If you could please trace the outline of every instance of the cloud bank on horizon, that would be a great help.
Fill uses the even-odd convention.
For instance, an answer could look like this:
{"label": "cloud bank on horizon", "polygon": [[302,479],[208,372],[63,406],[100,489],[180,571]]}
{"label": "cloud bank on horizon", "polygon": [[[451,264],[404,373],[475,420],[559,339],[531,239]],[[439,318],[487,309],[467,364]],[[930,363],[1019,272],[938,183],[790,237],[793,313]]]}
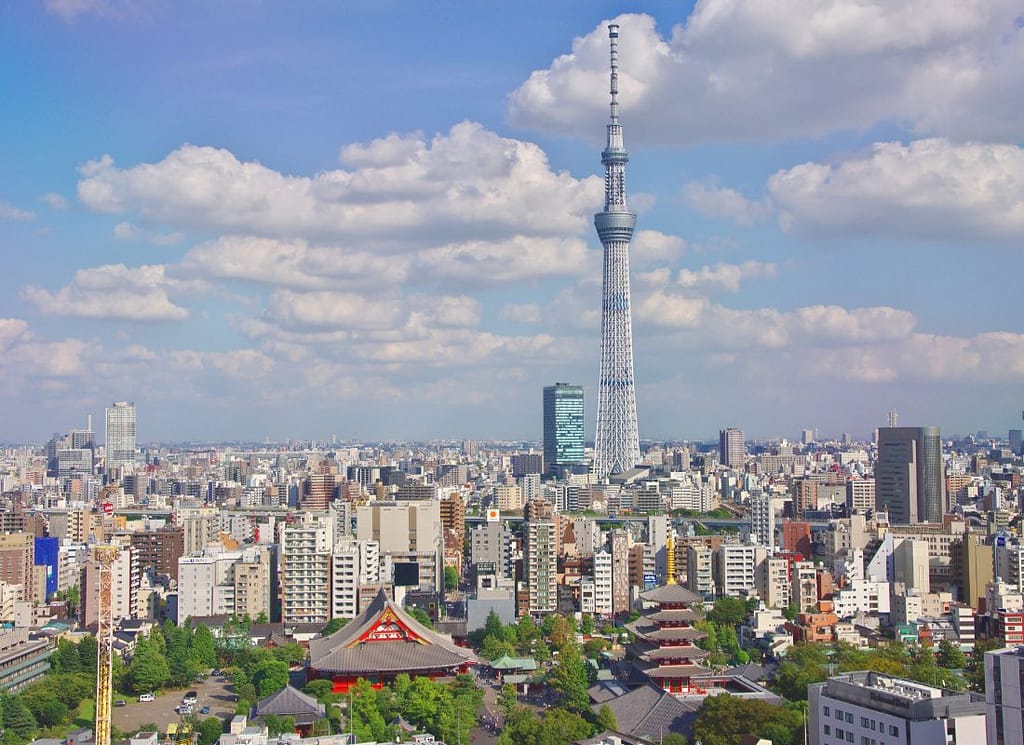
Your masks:
{"label": "cloud bank on horizon", "polygon": [[[601,257],[591,218],[602,196],[597,147],[607,115],[607,21],[579,18],[577,37],[543,70],[520,69],[518,87],[486,91],[508,108],[491,122],[467,119],[457,97],[447,102],[450,125],[436,134],[383,128],[371,139],[336,142],[337,158],[312,170],[288,167],[280,143],[213,137],[197,143],[194,129],[169,125],[162,138],[176,143],[149,158],[124,158],[115,145],[60,165],[75,177],[71,188],[51,183],[31,193],[0,181],[0,223],[13,228],[0,245],[25,254],[0,315],[0,398],[14,414],[45,411],[48,417],[0,432],[0,439],[37,438],[112,399],[133,398],[140,404],[140,436],[146,438],[145,409],[163,418],[147,432],[152,437],[364,436],[369,437],[539,437],[540,387],[562,379],[594,387],[598,361]],[[1011,424],[1024,368],[1024,332],[1014,297],[998,295],[1023,268],[1018,247],[1024,228],[1024,26],[1017,2],[981,0],[936,5],[922,0],[701,0],[681,23],[644,14],[622,15],[621,87],[626,140],[634,155],[629,188],[643,209],[632,249],[633,313],[641,435],[653,438],[707,437],[721,426],[738,424],[756,435],[793,434],[802,426],[865,435],[889,407],[948,430]],[[128,25],[168,10],[149,3],[48,0],[53,33],[87,33],[86,23]],[[589,171],[571,166],[580,141],[594,150]]]}

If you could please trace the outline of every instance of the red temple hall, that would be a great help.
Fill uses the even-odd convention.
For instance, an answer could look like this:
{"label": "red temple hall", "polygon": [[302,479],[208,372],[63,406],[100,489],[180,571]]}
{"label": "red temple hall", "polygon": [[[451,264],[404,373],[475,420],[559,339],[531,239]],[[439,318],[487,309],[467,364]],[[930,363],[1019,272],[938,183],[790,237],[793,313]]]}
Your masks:
{"label": "red temple hall", "polygon": [[366,610],[331,636],[310,640],[310,654],[309,679],[332,679],[334,692],[345,693],[362,677],[378,688],[393,681],[397,675],[404,673],[411,676],[446,677],[467,671],[478,660],[471,650],[457,646],[446,636],[428,629],[390,600],[382,589]]}

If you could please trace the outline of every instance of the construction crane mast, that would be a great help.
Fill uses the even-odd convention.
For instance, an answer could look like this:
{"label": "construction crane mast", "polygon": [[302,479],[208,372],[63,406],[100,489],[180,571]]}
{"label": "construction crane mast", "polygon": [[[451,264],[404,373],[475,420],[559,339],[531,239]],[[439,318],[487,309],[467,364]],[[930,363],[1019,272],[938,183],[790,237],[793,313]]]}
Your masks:
{"label": "construction crane mast", "polygon": [[95,745],[111,745],[112,698],[112,664],[114,629],[112,599],[112,566],[120,554],[120,547],[111,545],[100,545],[93,548],[93,556],[98,568],[98,591],[97,668],[95,719]]}

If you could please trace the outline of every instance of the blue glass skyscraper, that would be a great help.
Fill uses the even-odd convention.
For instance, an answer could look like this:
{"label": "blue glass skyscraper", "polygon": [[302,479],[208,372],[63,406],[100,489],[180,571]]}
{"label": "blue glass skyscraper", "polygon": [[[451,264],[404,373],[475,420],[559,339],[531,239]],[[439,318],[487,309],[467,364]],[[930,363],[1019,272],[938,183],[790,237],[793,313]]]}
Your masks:
{"label": "blue glass skyscraper", "polygon": [[562,383],[544,387],[543,398],[543,449],[545,474],[559,476],[583,466],[585,453],[584,442],[584,395],[582,386]]}

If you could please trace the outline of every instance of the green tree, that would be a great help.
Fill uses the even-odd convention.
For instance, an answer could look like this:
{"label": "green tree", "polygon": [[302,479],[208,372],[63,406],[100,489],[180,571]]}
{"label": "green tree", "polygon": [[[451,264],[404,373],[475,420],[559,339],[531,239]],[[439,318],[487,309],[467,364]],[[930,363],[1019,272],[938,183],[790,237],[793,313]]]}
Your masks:
{"label": "green tree", "polygon": [[258,697],[262,699],[284,688],[289,683],[289,669],[287,663],[274,659],[261,661],[253,673],[252,680]]}
{"label": "green tree", "polygon": [[167,660],[150,638],[139,638],[128,671],[128,677],[132,690],[136,693],[145,693],[158,690],[167,684],[172,674]]}
{"label": "green tree", "polygon": [[589,711],[589,675],[586,662],[575,645],[569,645],[561,653],[557,663],[548,674],[548,683],[559,695],[561,705],[570,712],[580,713]]}
{"label": "green tree", "polygon": [[37,724],[30,710],[18,696],[2,693],[0,697],[0,718],[4,729],[24,740],[32,739],[37,729]]}
{"label": "green tree", "polygon": [[[553,614],[546,617],[544,626],[545,630],[545,635],[551,647],[560,652],[564,650],[573,640],[574,629],[566,617],[558,614]],[[549,625],[547,622],[548,618],[553,619]]]}
{"label": "green tree", "polygon": [[707,614],[707,619],[716,623],[723,627],[729,627],[734,628],[744,622],[748,614],[746,602],[742,599],[737,597],[724,597],[716,600],[712,608]]}
{"label": "green tree", "polygon": [[192,635],[189,645],[188,652],[189,658],[198,666],[202,668],[211,668],[217,665],[216,641],[210,629],[204,624],[199,624]]}
{"label": "green tree", "polygon": [[780,666],[775,677],[775,689],[789,701],[807,701],[807,688],[810,684],[824,681],[827,676],[827,658],[819,644],[798,644],[789,649],[785,660]]}
{"label": "green tree", "polygon": [[304,692],[314,697],[320,702],[324,702],[327,697],[333,694],[333,685],[332,681],[323,679],[317,679],[309,682],[303,689]]}
{"label": "green tree", "polygon": [[661,739],[661,745],[688,745],[688,741],[686,737],[680,733],[670,732],[664,735]]}
{"label": "green tree", "polygon": [[321,636],[329,636],[344,627],[348,623],[349,619],[347,618],[332,618],[325,626],[321,633]]}
{"label": "green tree", "polygon": [[80,671],[90,673],[94,678],[97,665],[98,645],[95,635],[86,635],[77,643],[77,648],[79,655]]}
{"label": "green tree", "polygon": [[795,745],[797,736],[802,737],[802,718],[796,709],[775,705],[762,701],[722,694],[706,698],[693,725],[693,737],[705,745],[731,745],[747,734],[770,738],[779,745]]}
{"label": "green tree", "polygon": [[[52,672],[79,672],[82,668],[78,645],[66,639],[60,639],[49,658]],[[95,658],[92,665],[95,666]]]}
{"label": "green tree", "polygon": [[731,626],[720,626],[718,632],[718,641],[720,650],[728,659],[730,663],[736,663],[740,649],[735,627]]}
{"label": "green tree", "polygon": [[527,707],[518,707],[507,720],[498,741],[498,745],[560,745],[589,737],[594,734],[594,727],[586,720],[577,714],[559,708],[546,710],[539,718]]}
{"label": "green tree", "polygon": [[493,636],[486,636],[483,641],[480,653],[484,658],[492,661],[506,655],[513,655],[516,650],[512,643],[506,641],[499,637]]}
{"label": "green tree", "polygon": [[387,741],[391,733],[389,728],[377,705],[378,701],[378,693],[365,679],[359,679],[352,688],[351,709],[349,713],[352,730],[356,735],[358,742],[374,741],[379,742]]}
{"label": "green tree", "polygon": [[273,657],[291,666],[301,663],[306,659],[307,653],[304,647],[297,643],[286,643],[271,650]]}
{"label": "green tree", "polygon": [[63,723],[67,720],[69,712],[68,706],[62,702],[54,699],[51,699],[43,702],[38,709],[32,710],[34,717],[40,726],[45,727],[52,727]]}
{"label": "green tree", "polygon": [[960,648],[948,639],[943,639],[938,646],[936,662],[941,668],[960,670],[967,668],[967,658],[963,653]]}
{"label": "green tree", "polygon": [[165,655],[167,650],[166,647],[166,638],[164,632],[160,627],[154,626],[147,638],[148,640],[161,655]]}
{"label": "green tree", "polygon": [[584,614],[582,617],[580,629],[581,633],[585,635],[592,635],[595,630],[595,623],[592,615],[588,614]]}
{"label": "green tree", "polygon": [[509,718],[519,705],[517,691],[513,684],[506,683],[502,687],[498,695],[497,702],[498,707],[505,719]]}
{"label": "green tree", "polygon": [[223,726],[221,720],[216,717],[208,717],[200,722],[198,726],[198,745],[213,745],[220,737],[223,731]]}
{"label": "green tree", "polygon": [[265,611],[261,611],[256,617],[253,622],[255,624],[265,624],[269,623],[269,616]]}
{"label": "green tree", "polygon": [[434,629],[433,623],[426,611],[424,609],[417,607],[413,607],[410,611],[411,616],[428,629]]}
{"label": "green tree", "polygon": [[162,632],[165,645],[165,654],[170,670],[170,677],[169,682],[173,685],[183,686],[189,684],[200,671],[200,665],[189,653],[191,634],[189,627],[176,625],[169,619],[164,625]]}
{"label": "green tree", "polygon": [[609,645],[608,640],[601,638],[591,638],[586,641],[583,646],[584,654],[587,658],[594,659],[598,659],[600,655]]}
{"label": "green tree", "polygon": [[275,736],[286,733],[290,733],[295,731],[295,724],[293,716],[268,715],[264,717],[264,723],[268,729],[268,734]]}
{"label": "green tree", "polygon": [[444,579],[445,589],[450,592],[458,589],[459,583],[459,574],[458,569],[454,566],[446,566],[444,570]]}
{"label": "green tree", "polygon": [[617,723],[615,715],[608,705],[604,704],[600,708],[596,716],[596,725],[600,731],[617,729]]}
{"label": "green tree", "polygon": [[984,655],[986,651],[990,651],[999,647],[999,642],[994,639],[980,639],[976,641],[966,665],[965,676],[969,689],[975,692],[984,693],[985,689],[984,670]]}
{"label": "green tree", "polygon": [[503,635],[506,640],[511,641],[516,644],[520,651],[525,654],[530,654],[535,644],[540,642],[543,635],[541,630],[529,615],[523,615],[513,628],[509,629],[509,633]]}

